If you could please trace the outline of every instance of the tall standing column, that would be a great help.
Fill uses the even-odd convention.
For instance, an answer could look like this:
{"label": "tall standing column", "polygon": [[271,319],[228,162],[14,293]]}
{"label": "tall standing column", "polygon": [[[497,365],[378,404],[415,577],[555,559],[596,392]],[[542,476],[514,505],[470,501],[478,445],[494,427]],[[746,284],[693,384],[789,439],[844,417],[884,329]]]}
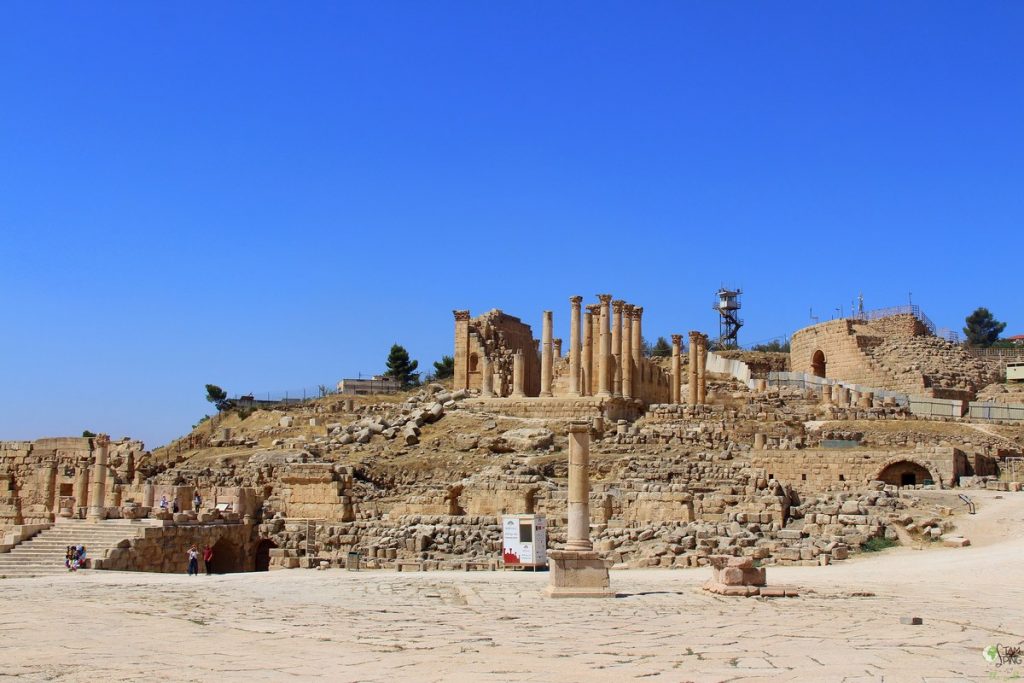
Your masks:
{"label": "tall standing column", "polygon": [[486,346],[483,353],[480,358],[481,384],[481,397],[486,398],[493,397],[494,393],[493,388],[493,372],[490,359],[486,351]]}
{"label": "tall standing column", "polygon": [[520,398],[525,396],[525,368],[524,364],[525,360],[521,349],[516,351],[513,357],[513,386],[512,397]]}
{"label": "tall standing column", "polygon": [[615,299],[612,303],[613,318],[612,323],[612,331],[611,352],[613,365],[613,381],[612,392],[614,396],[622,396],[622,380],[621,365],[620,361],[622,353],[622,314],[624,301]]}
{"label": "tall standing column", "polygon": [[89,483],[89,470],[87,466],[76,469],[76,473],[74,489],[75,503],[75,508],[82,508],[86,507],[88,503]]}
{"label": "tall standing column", "polygon": [[706,404],[706,366],[707,344],[707,337],[701,334],[699,342],[700,346],[698,351],[697,364],[697,390],[698,394],[697,398],[697,402],[702,405]]}
{"label": "tall standing column", "polygon": [[688,389],[689,405],[696,405],[698,402],[697,377],[697,359],[699,348],[700,333],[696,331],[689,331],[689,344]]}
{"label": "tall standing column", "polygon": [[633,386],[632,336],[632,316],[633,306],[629,304],[623,304],[623,312],[622,333],[620,362],[621,368],[621,385],[623,398],[630,399],[634,397]]}
{"label": "tall standing column", "polygon": [[553,360],[552,355],[553,351],[552,340],[552,311],[544,311],[542,317],[541,363],[541,386],[539,394],[540,397],[552,397],[552,366]]}
{"label": "tall standing column", "polygon": [[601,337],[601,307],[599,303],[588,306],[588,310],[591,314],[591,331],[590,338],[591,348],[590,375],[587,395],[594,396],[598,393],[598,384],[600,371]]}
{"label": "tall standing column", "polygon": [[455,389],[469,389],[469,332],[470,310],[452,310],[455,322],[454,367],[453,385]]}
{"label": "tall standing column", "polygon": [[575,397],[580,396],[580,373],[581,359],[580,320],[582,296],[574,296],[570,298],[571,307],[570,324],[569,375],[569,384],[568,395]]}
{"label": "tall standing column", "polygon": [[568,528],[566,550],[573,551],[591,551],[593,547],[590,537],[589,490],[589,424],[584,422],[574,422],[569,424],[568,510]]}
{"label": "tall standing column", "polygon": [[610,313],[609,307],[611,300],[611,294],[599,294],[598,297],[601,303],[601,318],[600,347],[598,377],[598,388],[597,397],[608,397],[612,396],[610,388],[611,354]]}
{"label": "tall standing column", "polygon": [[88,517],[97,520],[105,518],[105,502],[109,441],[109,435],[101,434],[94,438],[94,444],[97,449],[93,473],[90,484],[90,503]]}
{"label": "tall standing column", "polygon": [[643,353],[641,320],[643,312],[643,307],[634,306],[632,311],[631,324],[632,329],[631,333],[634,387],[633,397],[644,399],[645,388],[643,382]]}
{"label": "tall standing column", "polygon": [[682,335],[676,334],[672,334],[672,371],[671,402],[678,405],[681,401],[681,349]]}

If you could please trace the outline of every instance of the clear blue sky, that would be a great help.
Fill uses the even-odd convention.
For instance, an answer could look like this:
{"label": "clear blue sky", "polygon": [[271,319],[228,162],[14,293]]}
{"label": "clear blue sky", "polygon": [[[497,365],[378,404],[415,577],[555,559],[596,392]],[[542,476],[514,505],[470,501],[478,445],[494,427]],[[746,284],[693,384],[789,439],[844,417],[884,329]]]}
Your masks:
{"label": "clear blue sky", "polygon": [[646,306],[646,337],[716,327],[712,295],[722,282],[745,289],[743,343],[784,335],[807,324],[809,308],[825,318],[863,291],[868,308],[915,302],[938,324],[957,328],[975,306],[986,305],[1016,333],[1024,333],[1020,279],[1024,240],[1024,3],[926,2],[840,3],[204,3],[5,3],[0,10],[0,383],[0,439],[101,432],[143,438],[152,448],[183,432],[209,410],[202,386],[211,381],[234,393],[310,387],[381,369],[390,343],[402,342],[425,368],[451,349],[452,308],[504,309],[538,328],[542,309],[554,309],[557,334],[567,337],[568,296],[606,292]]}

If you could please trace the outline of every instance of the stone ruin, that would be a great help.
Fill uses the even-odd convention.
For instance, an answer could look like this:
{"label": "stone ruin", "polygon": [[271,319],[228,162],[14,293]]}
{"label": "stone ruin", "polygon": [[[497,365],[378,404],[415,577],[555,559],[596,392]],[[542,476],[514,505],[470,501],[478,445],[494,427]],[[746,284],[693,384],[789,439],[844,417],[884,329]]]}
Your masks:
{"label": "stone ruin", "polygon": [[[29,536],[88,519],[150,527],[128,535],[97,560],[104,567],[174,572],[188,538],[221,540],[234,570],[328,566],[465,568],[500,556],[502,514],[529,513],[547,515],[550,546],[557,549],[572,540],[569,507],[586,503],[587,539],[603,566],[675,568],[713,566],[727,556],[725,569],[842,562],[873,538],[953,539],[953,511],[918,500],[914,492],[964,484],[1015,490],[1003,465],[1024,452],[1024,428],[1009,426],[981,433],[960,420],[934,422],[872,396],[827,401],[810,389],[769,386],[757,377],[748,383],[708,371],[707,336],[674,334],[670,359],[647,358],[640,344],[643,309],[599,294],[599,303],[583,308],[582,297],[571,297],[567,354],[562,356],[550,312],[544,314],[540,341],[521,320],[495,310],[472,319],[467,311],[455,311],[455,375],[452,386],[430,385],[394,398],[330,396],[300,404],[221,415],[167,446],[148,453],[138,441],[107,442],[99,438],[0,443],[0,535],[12,557]],[[585,501],[573,493],[571,467],[563,454],[585,433],[591,474]],[[807,345],[794,338],[793,364],[803,363]],[[786,360],[759,355],[764,373]],[[159,508],[162,497],[179,504],[177,515]],[[197,514],[190,504],[196,491],[205,502]],[[841,363],[828,362],[829,375],[841,372]],[[895,320],[896,330],[912,324]]]}

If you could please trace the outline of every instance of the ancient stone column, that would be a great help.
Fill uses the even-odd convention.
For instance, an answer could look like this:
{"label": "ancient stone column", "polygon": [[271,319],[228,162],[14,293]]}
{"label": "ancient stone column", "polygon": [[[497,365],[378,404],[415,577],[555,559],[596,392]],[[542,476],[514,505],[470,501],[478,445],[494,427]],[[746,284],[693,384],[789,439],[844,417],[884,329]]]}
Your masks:
{"label": "ancient stone column", "polygon": [[698,351],[697,364],[697,402],[702,405],[706,404],[706,367],[707,345],[707,337],[700,334],[700,347]]}
{"label": "ancient stone column", "polygon": [[614,597],[615,593],[610,587],[609,568],[613,562],[602,558],[594,549],[590,539],[589,488],[589,451],[590,425],[585,422],[572,422],[569,427],[568,520],[567,541],[564,549],[550,551],[548,555],[551,569],[549,586],[545,589],[546,596],[563,598],[580,597]]}
{"label": "ancient stone column", "polygon": [[621,368],[621,393],[624,398],[630,399],[634,396],[632,383],[633,383],[632,338],[632,312],[633,306],[629,304],[623,304],[623,311],[622,332],[620,362]]}
{"label": "ancient stone column", "polygon": [[760,432],[754,434],[754,443],[753,450],[764,450],[765,446],[765,435]]}
{"label": "ancient stone column", "polygon": [[580,394],[584,396],[590,396],[594,394],[593,385],[594,378],[593,374],[594,342],[595,338],[593,316],[595,306],[587,306],[583,318],[583,327],[581,381]]}
{"label": "ancient stone column", "polygon": [[823,384],[821,387],[821,404],[832,404],[832,389],[831,385],[827,384]]}
{"label": "ancient stone column", "polygon": [[609,307],[611,300],[611,294],[597,294],[601,304],[601,327],[598,378],[598,388],[597,397],[608,397],[612,395],[610,387],[611,355],[611,348],[612,344],[610,330],[610,312]]}
{"label": "ancient stone column", "polygon": [[620,300],[616,300],[612,302],[613,313],[611,351],[613,365],[613,381],[612,392],[614,396],[622,396],[622,377],[620,360],[622,355],[622,316],[624,301]]}
{"label": "ancient stone column", "polygon": [[56,462],[50,462],[42,465],[38,473],[40,495],[44,503],[47,512],[59,512],[59,496],[54,495],[57,493],[56,480]]}
{"label": "ancient stone column", "polygon": [[155,488],[153,484],[145,483],[143,486],[143,507],[147,507],[151,508],[154,507],[155,492]]}
{"label": "ancient stone column", "polygon": [[485,352],[480,356],[481,382],[481,397],[486,398],[493,397],[494,393],[493,388],[493,371],[491,367],[491,362],[485,348]]}
{"label": "ancient stone column", "polygon": [[671,403],[676,404],[681,403],[681,349],[682,335],[676,334],[672,334],[672,370]]}
{"label": "ancient stone column", "polygon": [[574,296],[570,298],[571,307],[570,324],[569,375],[569,383],[568,394],[573,397],[580,396],[580,366],[581,362],[580,333],[580,320],[582,296]]}
{"label": "ancient stone column", "polygon": [[689,398],[688,403],[695,406],[698,402],[697,375],[697,357],[699,349],[699,345],[700,333],[696,331],[689,331],[689,344],[688,389]]}
{"label": "ancient stone column", "polygon": [[453,387],[457,389],[469,389],[469,332],[470,310],[452,310],[455,322],[454,367]]}
{"label": "ancient stone column", "polygon": [[569,425],[568,509],[568,524],[566,550],[573,551],[589,551],[594,548],[590,539],[589,486],[589,424],[584,422],[574,422]]}
{"label": "ancient stone column", "polygon": [[511,396],[515,398],[520,398],[525,397],[525,360],[522,350],[517,350],[513,358],[513,390]]}
{"label": "ancient stone column", "polygon": [[539,395],[541,397],[552,397],[552,365],[553,361],[552,354],[553,350],[552,341],[552,311],[544,311],[542,315],[541,365],[541,385]]}
{"label": "ancient stone column", "polygon": [[643,356],[641,322],[643,307],[634,306],[632,310],[631,323],[631,333],[634,387],[633,396],[637,398],[644,398],[643,373]]}
{"label": "ancient stone column", "polygon": [[601,304],[595,304],[588,307],[591,313],[592,326],[591,329],[591,345],[592,355],[590,369],[591,374],[588,395],[593,396],[597,395],[599,388],[600,362],[601,350],[602,321],[601,308]]}
{"label": "ancient stone column", "polygon": [[561,358],[562,354],[563,340],[560,338],[553,338],[552,342],[553,348],[553,358],[556,360]]}
{"label": "ancient stone column", "polygon": [[75,508],[86,507],[88,503],[89,481],[89,471],[88,467],[81,467],[76,470],[75,485],[74,484]]}
{"label": "ancient stone column", "polygon": [[107,475],[108,453],[110,438],[105,434],[101,434],[94,438],[94,445],[97,449],[93,473],[91,478],[88,515],[90,519],[99,520],[105,518],[105,502]]}

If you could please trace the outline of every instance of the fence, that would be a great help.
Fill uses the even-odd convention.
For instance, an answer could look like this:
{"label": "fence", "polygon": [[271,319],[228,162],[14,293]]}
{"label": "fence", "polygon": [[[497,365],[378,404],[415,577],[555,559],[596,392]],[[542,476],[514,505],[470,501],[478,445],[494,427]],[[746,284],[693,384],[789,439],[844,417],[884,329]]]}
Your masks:
{"label": "fence", "polygon": [[995,420],[1024,421],[1024,404],[1005,404],[989,402],[972,402],[969,406],[968,416],[973,419],[984,420]]}
{"label": "fence", "polygon": [[921,310],[919,306],[911,304],[898,306],[876,309],[853,315],[852,318],[867,321],[880,319],[897,315],[909,314],[914,316],[923,324],[924,324],[931,334],[936,334],[936,328],[934,324]]}

